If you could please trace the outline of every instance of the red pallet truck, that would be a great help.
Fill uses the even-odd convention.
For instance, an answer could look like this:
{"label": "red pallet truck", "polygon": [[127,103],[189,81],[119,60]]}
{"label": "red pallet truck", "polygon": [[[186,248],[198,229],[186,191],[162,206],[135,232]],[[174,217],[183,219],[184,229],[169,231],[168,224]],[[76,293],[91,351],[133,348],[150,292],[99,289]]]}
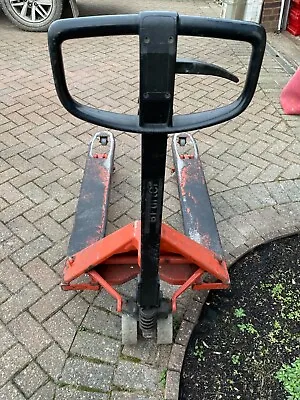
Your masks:
{"label": "red pallet truck", "polygon": [[[50,56],[56,89],[63,106],[73,115],[87,122],[111,129],[142,134],[141,189],[141,220],[133,222],[113,233],[105,236],[110,185],[113,163],[115,142],[112,133],[97,134],[90,144],[73,231],[70,239],[62,286],[63,290],[99,290],[103,288],[116,299],[118,311],[122,313],[122,342],[128,344],[136,344],[139,330],[145,338],[156,337],[159,344],[171,344],[173,335],[172,314],[176,309],[177,298],[190,287],[195,290],[228,288],[230,281],[199,157],[197,146],[191,135],[182,132],[204,128],[232,119],[247,108],[255,92],[263,57],[266,39],[264,28],[254,23],[178,15],[173,12],[143,12],[137,15],[123,15],[92,17],[56,21],[51,25],[48,35]],[[140,35],[140,90],[138,115],[125,115],[96,109],[79,103],[72,98],[67,88],[61,48],[63,42],[70,39],[107,36],[113,35]],[[248,42],[253,46],[245,86],[240,96],[231,104],[208,111],[185,115],[173,115],[173,107],[175,74],[197,74],[212,75],[238,82],[238,78],[226,70],[215,65],[198,61],[176,59],[178,35],[210,37]],[[174,134],[172,147],[185,233],[180,233],[162,222],[162,217],[167,140],[169,134]],[[114,287],[138,277],[136,297],[125,300]],[[164,298],[160,288],[160,279],[178,287],[171,299]],[[194,150],[189,154],[181,154],[179,147],[185,145],[188,140]],[[87,283],[80,283],[75,279],[87,274],[91,280]],[[98,153],[95,149],[97,140],[108,150]]]}

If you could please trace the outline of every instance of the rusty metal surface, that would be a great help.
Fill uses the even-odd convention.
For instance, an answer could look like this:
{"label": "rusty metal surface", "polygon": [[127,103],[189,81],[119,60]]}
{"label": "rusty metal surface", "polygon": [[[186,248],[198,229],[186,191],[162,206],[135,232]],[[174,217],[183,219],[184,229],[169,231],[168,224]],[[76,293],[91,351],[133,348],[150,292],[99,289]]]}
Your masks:
{"label": "rusty metal surface", "polygon": [[96,134],[89,147],[89,155],[87,158],[76,212],[75,221],[68,248],[68,255],[70,256],[78,252],[84,248],[94,243],[105,236],[105,232],[107,219],[107,211],[109,199],[110,180],[113,167],[114,148],[115,146],[114,139],[112,134],[108,134],[109,140],[109,152],[102,154],[93,154],[93,144],[100,134]]}
{"label": "rusty metal surface", "polygon": [[[193,240],[203,245],[217,254],[221,257],[223,256],[223,251],[209,196],[196,142],[190,134],[176,134],[173,138],[172,147],[174,163],[178,181],[178,187],[185,234]],[[193,154],[180,154],[178,141],[181,137],[185,137],[191,146]]]}

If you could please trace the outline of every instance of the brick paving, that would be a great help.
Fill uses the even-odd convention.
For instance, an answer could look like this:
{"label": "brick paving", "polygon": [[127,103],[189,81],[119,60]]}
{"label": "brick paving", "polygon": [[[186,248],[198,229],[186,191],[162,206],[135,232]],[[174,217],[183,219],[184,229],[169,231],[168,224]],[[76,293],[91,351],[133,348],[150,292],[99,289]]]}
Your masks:
{"label": "brick paving", "polygon": [[[69,234],[72,226],[89,139],[98,129],[71,116],[61,107],[54,90],[49,63],[46,35],[22,32],[13,27],[0,11],[0,148],[1,154],[0,177],[0,357],[0,400],[23,399],[152,400],[177,398],[180,370],[186,344],[205,298],[205,293],[188,293],[180,300],[178,312],[175,318],[178,331],[174,346],[157,346],[151,341],[141,340],[136,347],[120,345],[120,316],[116,313],[114,301],[106,294],[62,292],[59,287]],[[251,247],[277,236],[300,230],[300,162],[299,117],[283,115],[278,99],[281,88],[288,80],[292,71],[274,52],[267,50],[256,96],[247,111],[232,121],[194,133],[197,140],[220,233],[228,262],[232,262]],[[138,40],[131,37],[116,37],[111,39],[93,39],[67,43],[64,47],[68,80],[73,93],[80,99],[96,107],[126,113],[136,112],[138,93]],[[108,233],[139,217],[139,187],[140,137],[116,132],[117,142],[115,172],[113,178]],[[240,92],[241,86],[210,77],[195,77],[179,76],[176,81],[175,112],[184,113],[228,103]],[[205,39],[180,38],[178,57],[195,57],[216,63],[241,76],[245,73],[249,50],[245,45]],[[83,15],[114,13],[134,13],[144,9],[172,9],[184,14],[220,15],[220,5],[211,1],[134,1],[129,3],[122,0],[117,3],[93,0],[78,4]],[[167,168],[164,220],[177,229],[182,229],[176,181]],[[135,282],[129,282],[120,289],[124,294],[133,293]],[[168,369],[165,391],[159,380]],[[170,294],[172,288],[164,285],[165,292]],[[168,156],[168,167],[172,167],[172,159]]]}

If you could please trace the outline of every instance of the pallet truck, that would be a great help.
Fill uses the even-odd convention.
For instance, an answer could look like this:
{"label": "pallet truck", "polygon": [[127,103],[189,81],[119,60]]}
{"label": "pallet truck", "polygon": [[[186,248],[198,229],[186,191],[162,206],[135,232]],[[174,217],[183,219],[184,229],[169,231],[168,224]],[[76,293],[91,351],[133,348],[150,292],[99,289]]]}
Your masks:
{"label": "pallet truck", "polygon": [[[55,85],[61,103],[73,115],[87,122],[107,128],[141,134],[141,220],[133,222],[110,234],[105,235],[115,143],[112,133],[97,133],[90,143],[73,230],[69,244],[62,285],[62,290],[99,290],[103,288],[116,299],[117,311],[122,313],[122,343],[127,344],[137,344],[139,330],[145,338],[156,338],[158,344],[171,344],[173,337],[172,313],[176,311],[178,297],[189,288],[200,290],[229,288],[230,281],[196,143],[191,135],[184,132],[208,127],[234,118],[247,108],[255,92],[265,49],[266,37],[264,28],[258,24],[209,18],[179,15],[174,12],[152,11],[138,14],[91,17],[56,21],[51,26],[48,33],[49,49]],[[138,115],[126,115],[96,109],[79,103],[73,99],[67,87],[61,47],[64,41],[71,39],[108,36],[113,35],[139,35],[140,45],[140,86]],[[219,66],[201,61],[176,59],[178,35],[220,38],[247,42],[253,45],[244,89],[238,98],[230,104],[212,110],[185,115],[173,115],[173,109],[175,74],[200,74],[216,76],[238,82],[237,77]],[[168,134],[173,134],[172,147],[184,227],[184,235],[162,222],[162,215]],[[115,287],[138,277],[136,297],[124,299]],[[163,297],[160,286],[160,279],[178,287],[171,299]],[[180,150],[188,141],[193,150],[190,154],[182,154]],[[81,276],[89,276],[89,282],[77,281]],[[105,151],[97,152],[98,142],[105,147]]]}

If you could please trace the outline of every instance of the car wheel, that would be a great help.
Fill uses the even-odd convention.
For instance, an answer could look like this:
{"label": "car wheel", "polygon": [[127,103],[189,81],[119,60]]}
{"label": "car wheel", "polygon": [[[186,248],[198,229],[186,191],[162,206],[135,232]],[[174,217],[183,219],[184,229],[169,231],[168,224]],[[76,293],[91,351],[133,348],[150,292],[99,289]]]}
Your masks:
{"label": "car wheel", "polygon": [[51,23],[61,17],[63,6],[63,0],[0,0],[3,10],[6,15],[15,25],[24,30],[31,31],[47,31]]}

